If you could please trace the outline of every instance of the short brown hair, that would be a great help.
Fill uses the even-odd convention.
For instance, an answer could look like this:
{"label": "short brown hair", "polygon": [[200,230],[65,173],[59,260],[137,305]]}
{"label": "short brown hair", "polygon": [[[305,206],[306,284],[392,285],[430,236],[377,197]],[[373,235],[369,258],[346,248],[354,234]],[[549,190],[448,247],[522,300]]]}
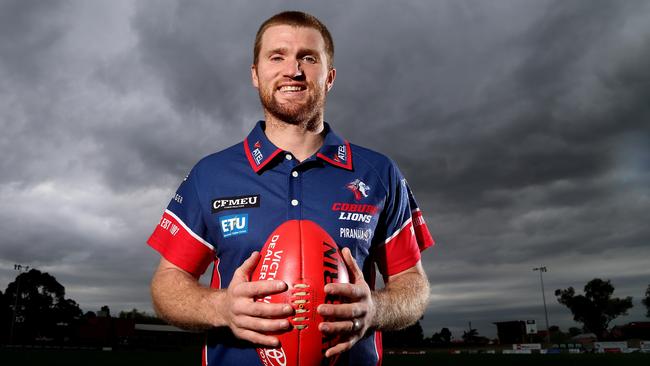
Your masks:
{"label": "short brown hair", "polygon": [[268,19],[261,25],[256,34],[254,46],[254,57],[253,62],[256,66],[257,64],[261,47],[261,40],[264,32],[270,27],[276,25],[288,25],[296,27],[306,27],[316,29],[322,36],[325,42],[325,48],[328,59],[328,67],[333,68],[334,50],[334,46],[332,37],[326,26],[314,16],[300,11],[286,11],[277,14]]}

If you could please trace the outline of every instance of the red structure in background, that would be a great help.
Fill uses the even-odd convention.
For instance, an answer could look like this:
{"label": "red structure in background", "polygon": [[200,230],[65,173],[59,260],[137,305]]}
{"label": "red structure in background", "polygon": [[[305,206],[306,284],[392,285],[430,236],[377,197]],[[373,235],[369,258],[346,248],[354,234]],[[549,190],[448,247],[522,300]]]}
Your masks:
{"label": "red structure in background", "polygon": [[135,321],[131,319],[116,318],[108,317],[89,317],[78,327],[78,339],[81,344],[91,346],[113,346],[119,344],[122,340],[132,338],[135,334]]}
{"label": "red structure in background", "polygon": [[191,347],[201,345],[204,339],[203,333],[186,331],[169,325],[149,324],[138,324],[132,319],[105,317],[92,317],[87,319],[78,327],[78,341],[79,345],[91,347],[132,348],[168,348]]}
{"label": "red structure in background", "polygon": [[613,339],[622,339],[620,340],[635,339],[646,340],[650,339],[650,322],[631,322],[621,326],[617,326],[613,327],[610,333]]}

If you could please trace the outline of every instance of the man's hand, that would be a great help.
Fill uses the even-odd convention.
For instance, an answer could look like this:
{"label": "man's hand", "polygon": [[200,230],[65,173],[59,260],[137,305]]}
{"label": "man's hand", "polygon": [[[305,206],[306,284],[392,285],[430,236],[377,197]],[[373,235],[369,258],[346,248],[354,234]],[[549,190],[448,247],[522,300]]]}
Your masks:
{"label": "man's hand", "polygon": [[288,329],[289,323],[286,318],[294,312],[290,304],[271,304],[255,301],[259,298],[285,291],[287,287],[286,283],[279,281],[248,281],[261,255],[255,251],[235,272],[228,289],[214,289],[204,287],[189,273],[163,258],[153,278],[151,287],[153,303],[157,314],[171,324],[185,329],[204,330],[216,327],[229,327],[237,338],[266,346],[276,346],[280,343],[277,337],[265,335],[264,332],[274,332]]}
{"label": "man's hand", "polygon": [[262,332],[274,332],[286,330],[290,327],[289,321],[285,318],[293,313],[292,307],[288,304],[272,304],[255,301],[260,298],[287,290],[287,284],[280,280],[265,281],[248,281],[260,257],[259,252],[253,252],[249,258],[236,270],[223,299],[219,303],[219,311],[227,325],[238,338],[262,345],[274,347],[280,345],[277,337],[266,335]]}
{"label": "man's hand", "polygon": [[340,334],[341,338],[339,343],[326,351],[325,356],[330,357],[348,350],[363,337],[367,329],[371,327],[376,308],[371,295],[371,290],[363,278],[363,274],[347,247],[342,250],[343,259],[348,269],[350,280],[350,284],[336,283],[330,283],[325,286],[326,295],[340,296],[348,299],[347,303],[341,304],[321,304],[317,310],[319,314],[330,321],[321,322],[318,329],[325,334],[331,335]]}

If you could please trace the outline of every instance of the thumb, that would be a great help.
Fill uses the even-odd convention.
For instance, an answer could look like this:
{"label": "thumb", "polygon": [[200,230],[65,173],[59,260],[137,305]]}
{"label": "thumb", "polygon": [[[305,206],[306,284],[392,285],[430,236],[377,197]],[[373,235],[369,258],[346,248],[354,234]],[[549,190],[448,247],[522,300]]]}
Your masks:
{"label": "thumb", "polygon": [[255,251],[251,253],[251,254],[234,273],[231,283],[249,282],[252,274],[258,262],[259,262],[260,256],[259,252]]}
{"label": "thumb", "polygon": [[350,278],[350,283],[356,283],[363,278],[363,274],[356,261],[352,255],[349,248],[345,247],[342,251],[342,255],[348,271]]}

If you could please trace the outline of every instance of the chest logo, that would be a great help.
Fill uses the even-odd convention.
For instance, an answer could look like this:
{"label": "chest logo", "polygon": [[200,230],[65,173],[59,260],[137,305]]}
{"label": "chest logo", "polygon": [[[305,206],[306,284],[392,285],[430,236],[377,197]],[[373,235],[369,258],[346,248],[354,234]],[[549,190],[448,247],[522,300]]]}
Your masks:
{"label": "chest logo", "polygon": [[248,214],[238,214],[234,215],[223,216],[219,217],[220,225],[224,238],[226,238],[237,235],[246,234],[248,231]]}
{"label": "chest logo", "polygon": [[213,213],[217,213],[224,210],[247,208],[260,207],[260,194],[257,195],[252,195],[240,196],[217,198],[212,200],[211,208]]}
{"label": "chest logo", "polygon": [[373,230],[369,228],[353,227],[355,228],[341,227],[340,230],[340,237],[347,239],[354,239],[369,242],[372,240],[373,234]]}
{"label": "chest logo", "polygon": [[346,185],[346,188],[353,192],[355,200],[361,200],[362,198],[366,198],[368,197],[368,193],[370,190],[370,186],[366,185],[364,182],[359,179],[355,179],[355,180],[351,182]]}
{"label": "chest logo", "polygon": [[366,214],[355,213],[345,212],[340,212],[338,219],[340,220],[351,221],[355,221],[365,223],[370,223],[372,219],[372,215]]}

